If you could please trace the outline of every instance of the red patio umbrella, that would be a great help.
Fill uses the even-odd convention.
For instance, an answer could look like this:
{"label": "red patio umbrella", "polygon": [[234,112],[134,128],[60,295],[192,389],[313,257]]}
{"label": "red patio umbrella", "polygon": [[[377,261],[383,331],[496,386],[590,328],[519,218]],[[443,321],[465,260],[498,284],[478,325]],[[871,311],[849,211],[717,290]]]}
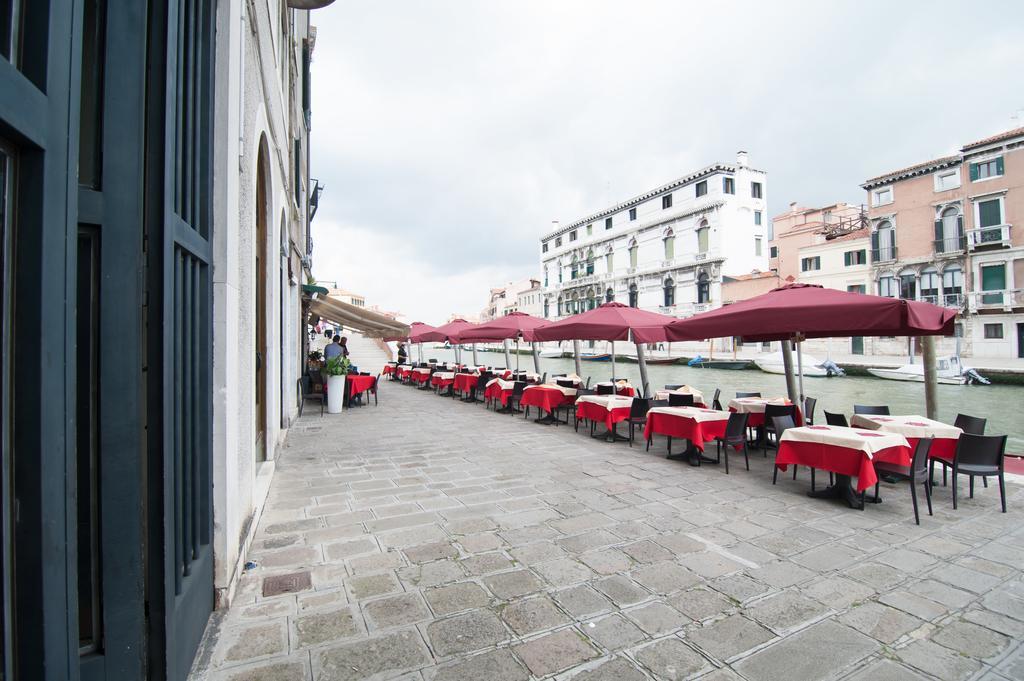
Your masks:
{"label": "red patio umbrella", "polygon": [[[603,340],[607,341],[628,340],[632,331],[643,328],[646,334],[642,339],[634,332],[632,340],[636,343],[638,360],[644,392],[647,392],[647,372],[642,343],[661,342],[666,340],[664,329],[668,324],[677,321],[677,318],[635,308],[616,302],[607,302],[593,309],[572,316],[560,321],[536,328],[533,333],[535,340],[544,341],[575,340]],[[614,375],[614,345],[613,344],[612,367]]]}
{"label": "red patio umbrella", "polygon": [[[518,369],[518,343],[520,338],[529,341],[534,341],[533,333],[536,328],[550,323],[550,321],[520,312],[513,312],[489,322],[473,326],[464,330],[458,334],[459,343],[471,343],[482,342],[486,343],[501,342],[515,338]],[[534,345],[534,357],[535,371],[540,372],[539,361]],[[505,349],[507,354],[508,347],[506,342]]]}
{"label": "red patio umbrella", "polygon": [[409,341],[417,344],[420,352],[420,361],[423,362],[422,349],[422,344],[426,339],[422,338],[424,334],[434,331],[436,327],[417,321],[410,324]]}
{"label": "red patio umbrella", "polygon": [[[459,318],[451,321],[423,334],[424,341],[449,342],[454,345],[458,345],[458,334],[462,331],[475,325],[463,319]],[[459,361],[459,354],[457,346],[456,349],[456,360]]]}

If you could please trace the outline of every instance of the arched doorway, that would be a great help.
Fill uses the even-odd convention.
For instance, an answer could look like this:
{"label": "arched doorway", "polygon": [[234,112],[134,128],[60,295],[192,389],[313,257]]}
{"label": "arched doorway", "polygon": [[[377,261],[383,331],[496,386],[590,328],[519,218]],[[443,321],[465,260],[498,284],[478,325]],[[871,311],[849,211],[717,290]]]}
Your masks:
{"label": "arched doorway", "polygon": [[254,245],[255,263],[255,349],[255,455],[256,461],[265,461],[267,457],[267,367],[268,353],[267,334],[268,330],[267,309],[267,288],[269,257],[267,250],[269,219],[269,154],[265,135],[261,136],[258,153],[256,170],[255,241]]}

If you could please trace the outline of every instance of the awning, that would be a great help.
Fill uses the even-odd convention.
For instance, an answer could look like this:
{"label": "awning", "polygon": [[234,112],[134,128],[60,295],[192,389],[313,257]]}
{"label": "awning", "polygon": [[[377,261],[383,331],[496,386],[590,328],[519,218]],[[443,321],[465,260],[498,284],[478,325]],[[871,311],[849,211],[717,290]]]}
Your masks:
{"label": "awning", "polygon": [[327,288],[311,284],[303,284],[302,287],[303,292],[310,294],[314,294],[314,293],[326,296],[329,292]]}
{"label": "awning", "polygon": [[318,296],[310,302],[309,307],[311,314],[319,315],[323,319],[341,326],[355,330],[369,337],[378,338],[384,338],[407,337],[409,333],[409,326],[384,315],[325,296]]}

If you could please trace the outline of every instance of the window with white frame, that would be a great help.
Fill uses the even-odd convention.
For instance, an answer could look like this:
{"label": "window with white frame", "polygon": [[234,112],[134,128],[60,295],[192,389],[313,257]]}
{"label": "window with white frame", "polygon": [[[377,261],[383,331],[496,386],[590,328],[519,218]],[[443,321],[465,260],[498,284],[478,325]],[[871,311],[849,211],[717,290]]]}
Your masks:
{"label": "window with white frame", "polygon": [[878,278],[878,296],[896,298],[898,292],[895,278],[891,275],[884,275]]}
{"label": "window with white frame", "polygon": [[1004,165],[1003,156],[971,163],[969,167],[970,180],[974,182],[1004,175]]}
{"label": "window with white frame", "polygon": [[758,236],[754,240],[754,247],[756,257],[762,257],[762,238]]}
{"label": "window with white frame", "polygon": [[934,191],[939,192],[957,188],[961,186],[960,173],[960,168],[954,168],[936,172],[934,175]]}
{"label": "window with white frame", "polygon": [[757,199],[763,198],[762,184],[759,182],[751,182],[751,197]]}
{"label": "window with white frame", "polygon": [[944,269],[942,274],[943,300],[943,304],[952,307],[957,307],[961,304],[963,289],[963,272],[959,265],[954,265]]}
{"label": "window with white frame", "polygon": [[878,206],[885,205],[893,202],[893,189],[891,186],[881,187],[872,191],[872,206]]}
{"label": "window with white frame", "polygon": [[1004,331],[1002,323],[984,323],[983,334],[985,339],[991,340],[1004,338]]}
{"label": "window with white frame", "polygon": [[994,264],[982,265],[980,269],[981,289],[984,292],[981,297],[983,304],[990,305],[998,305],[1004,302],[1004,291],[1006,287],[1006,263],[996,263]]}
{"label": "window with white frame", "polygon": [[756,227],[762,225],[762,211],[758,210],[753,211],[754,219],[754,223]]}
{"label": "window with white frame", "polygon": [[707,253],[709,246],[709,226],[707,220],[702,220],[699,225],[696,231],[698,240],[698,253],[702,254]]}
{"label": "window with white frame", "polygon": [[806,257],[801,259],[801,270],[803,272],[820,270],[821,266],[820,261],[820,256],[814,256],[812,257]]}
{"label": "window with white frame", "polygon": [[932,267],[928,267],[921,271],[920,280],[920,292],[922,300],[935,304],[939,304],[939,289],[940,279],[936,268]]}

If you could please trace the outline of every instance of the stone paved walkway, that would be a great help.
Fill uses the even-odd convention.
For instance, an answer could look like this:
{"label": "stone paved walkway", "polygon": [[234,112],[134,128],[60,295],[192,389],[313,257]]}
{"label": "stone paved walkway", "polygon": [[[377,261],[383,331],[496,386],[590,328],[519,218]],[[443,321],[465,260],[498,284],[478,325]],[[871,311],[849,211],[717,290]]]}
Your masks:
{"label": "stone paved walkway", "polygon": [[[908,488],[883,484],[884,503],[861,512],[807,497],[808,472],[771,484],[770,463],[756,451],[749,473],[736,463],[728,477],[717,465],[697,468],[664,459],[662,441],[651,451],[591,439],[569,427],[544,426],[393,383],[381,388],[381,404],[322,418],[311,408],[290,432],[250,558],[259,564],[244,576],[231,609],[214,616],[196,666],[195,680],[344,680],[371,679],[499,681],[550,677],[580,681],[697,678],[801,681],[805,679],[1024,679],[1024,489],[1010,485],[1010,514],[999,514],[997,488],[980,489],[953,513],[949,488],[936,487],[935,515],[914,526]],[[270,577],[297,573],[291,594],[264,595]]]}

